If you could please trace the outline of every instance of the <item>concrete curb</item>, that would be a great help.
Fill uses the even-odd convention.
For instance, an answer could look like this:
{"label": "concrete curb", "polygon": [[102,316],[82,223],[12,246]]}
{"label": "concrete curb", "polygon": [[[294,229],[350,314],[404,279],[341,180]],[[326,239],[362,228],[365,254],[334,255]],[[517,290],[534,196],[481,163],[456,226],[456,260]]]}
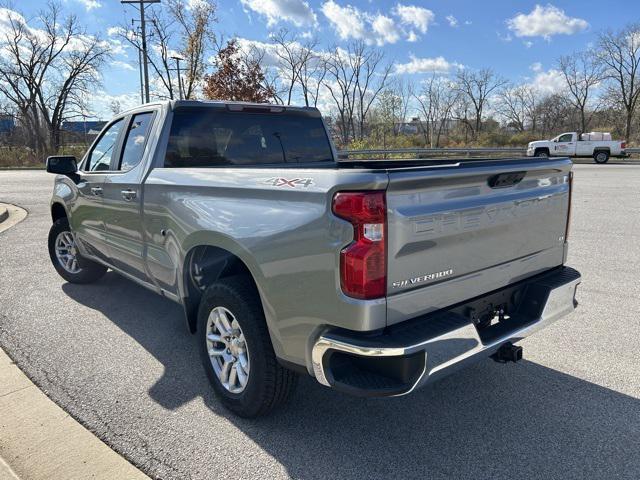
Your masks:
{"label": "concrete curb", "polygon": [[0,478],[29,479],[75,478],[148,480],[147,476],[110,448],[66,413],[37,388],[20,370],[0,348],[0,440]]}
{"label": "concrete curb", "polygon": [[0,233],[4,232],[17,224],[26,218],[28,212],[25,210],[12,204],[0,203]]}

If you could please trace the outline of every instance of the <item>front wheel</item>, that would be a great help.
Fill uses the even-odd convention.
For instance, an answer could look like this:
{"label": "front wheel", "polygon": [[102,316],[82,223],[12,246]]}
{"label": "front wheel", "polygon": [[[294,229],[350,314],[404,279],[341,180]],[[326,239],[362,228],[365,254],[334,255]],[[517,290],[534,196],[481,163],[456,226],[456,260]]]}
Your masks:
{"label": "front wheel", "polygon": [[607,162],[609,159],[609,152],[603,151],[599,151],[594,153],[594,158],[595,162],[599,164],[603,164]]}
{"label": "front wheel", "polygon": [[50,230],[48,238],[48,248],[51,260],[54,267],[60,276],[70,283],[90,283],[96,281],[106,273],[107,269],[106,267],[83,257],[78,250],[75,240],[66,218],[62,218],[55,221]]}
{"label": "front wheel", "polygon": [[259,297],[251,281],[245,277],[232,277],[213,284],[207,288],[201,300],[198,315],[198,333],[200,337],[201,355],[205,370],[216,394],[226,408],[240,416],[250,418],[264,415],[288,400],[297,385],[298,375],[280,365],[277,361],[274,353]]}
{"label": "front wheel", "polygon": [[535,157],[544,158],[548,158],[549,156],[549,152],[546,150],[537,150],[534,155]]}

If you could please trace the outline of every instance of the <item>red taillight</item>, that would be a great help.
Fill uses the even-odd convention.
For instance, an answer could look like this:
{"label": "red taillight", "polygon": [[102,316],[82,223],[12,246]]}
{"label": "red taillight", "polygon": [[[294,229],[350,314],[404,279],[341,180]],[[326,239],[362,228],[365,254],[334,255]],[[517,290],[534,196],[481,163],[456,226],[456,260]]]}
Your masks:
{"label": "red taillight", "polygon": [[622,150],[626,149],[626,142],[621,142],[621,148]]}
{"label": "red taillight", "polygon": [[348,221],[353,225],[354,233],[354,241],[341,251],[340,262],[340,274],[342,291],[348,296],[361,299],[372,299],[386,296],[386,208],[385,193],[380,191],[367,191],[365,192],[341,192],[336,194],[333,199],[332,211],[335,215]]}
{"label": "red taillight", "polygon": [[573,178],[574,174],[571,170],[568,175],[568,183],[569,187],[568,198],[568,210],[564,241],[567,242],[570,228],[571,216],[572,198],[573,182]]}

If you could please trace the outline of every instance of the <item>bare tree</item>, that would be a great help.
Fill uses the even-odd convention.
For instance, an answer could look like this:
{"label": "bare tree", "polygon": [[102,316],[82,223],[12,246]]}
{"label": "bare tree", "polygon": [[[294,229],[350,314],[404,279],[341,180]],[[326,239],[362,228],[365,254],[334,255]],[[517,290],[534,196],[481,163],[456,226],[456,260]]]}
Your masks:
{"label": "bare tree", "polygon": [[326,56],[326,74],[324,78],[324,84],[334,102],[339,118],[338,124],[342,141],[346,144],[350,139],[363,138],[368,114],[377,97],[385,87],[391,71],[392,64],[383,64],[384,55],[380,50],[368,46],[362,41],[356,41],[349,44],[346,50],[336,47]]}
{"label": "bare tree", "polygon": [[318,42],[314,39],[301,43],[298,36],[283,28],[270,36],[276,47],[273,51],[279,60],[279,70],[286,92],[286,104],[290,105],[293,99],[294,90],[297,85],[300,86],[306,106],[309,106],[310,97],[309,92],[309,83],[313,75],[313,70],[312,63],[316,64],[317,56],[314,51]]}
{"label": "bare tree", "polygon": [[336,124],[339,130],[341,142],[346,145],[352,137],[353,118],[355,109],[355,80],[356,72],[351,66],[350,52],[344,50],[338,47],[334,47],[332,51],[327,55],[326,62],[326,69],[327,73],[324,80],[324,84],[332,99],[335,106],[338,117]]}
{"label": "bare tree", "polygon": [[364,128],[366,121],[368,112],[379,94],[385,88],[393,63],[383,64],[384,58],[384,53],[380,50],[367,47],[364,42],[360,41],[353,44],[350,48],[353,60],[352,67],[355,73],[356,103],[357,111],[358,133],[360,140],[364,137]]}
{"label": "bare tree", "polygon": [[589,105],[594,89],[603,79],[603,70],[601,62],[597,61],[594,51],[584,51],[561,57],[558,61],[558,69],[562,74],[567,86],[568,99],[580,114],[580,127],[582,132],[585,132],[591,120],[593,113],[597,110],[597,106]]}
{"label": "bare tree", "polygon": [[299,82],[302,89],[303,96],[306,106],[317,106],[320,95],[320,90],[327,72],[327,64],[322,55],[313,51],[312,43],[308,43],[303,48],[308,50],[311,53],[307,61],[303,63],[299,76]]}
{"label": "bare tree", "polygon": [[576,111],[566,97],[566,95],[557,94],[553,94],[539,100],[535,108],[538,125],[538,129],[542,135],[552,135],[560,131],[569,129],[574,120]]}
{"label": "bare tree", "polygon": [[615,94],[611,96],[618,99],[626,115],[625,130],[625,138],[630,141],[632,133],[632,124],[640,96],[640,22],[628,26],[617,32],[608,31],[600,35],[598,43],[599,59],[603,65],[605,77],[610,79]]}
{"label": "bare tree", "polygon": [[[184,77],[183,82],[184,94],[187,99],[195,97],[204,74],[206,54],[213,53],[216,42],[212,27],[216,20],[215,13],[217,7],[213,0],[199,0],[195,3],[184,0],[168,0],[168,10],[148,10],[151,22],[147,53],[147,59],[157,83],[155,90],[158,97],[173,99],[178,96],[179,81],[173,57],[183,58]],[[140,52],[142,49],[142,40],[140,34],[123,25],[120,29],[120,37]]]}
{"label": "bare tree", "polygon": [[206,54],[210,51],[215,42],[215,37],[213,31],[213,25],[216,19],[217,4],[212,0],[200,0],[196,2],[186,2],[182,0],[169,0],[168,4],[171,14],[180,27],[179,31],[180,43],[177,48],[185,62],[185,78],[182,82],[185,99],[192,99],[196,93],[196,89],[204,74]]}
{"label": "bare tree", "polygon": [[473,110],[473,123],[465,116],[466,123],[472,131],[473,137],[476,138],[482,127],[483,114],[492,93],[506,84],[506,80],[500,77],[491,69],[485,68],[478,71],[472,71],[464,69],[458,71],[456,77],[458,88],[461,94],[465,96]]}
{"label": "bare tree", "polygon": [[507,84],[497,93],[497,111],[502,115],[509,125],[513,127],[519,132],[523,132],[530,128],[534,132],[536,131],[537,115],[536,111],[537,99],[537,91],[531,86],[526,84],[515,86],[511,84]]}
{"label": "bare tree", "polygon": [[398,135],[402,130],[407,120],[412,93],[414,89],[413,84],[402,79],[396,79],[391,83],[389,88],[392,90],[398,99],[398,108],[396,114],[397,119],[396,126],[394,129],[394,135]]}
{"label": "bare tree", "polygon": [[425,143],[428,142],[431,147],[439,147],[441,137],[448,123],[451,118],[453,109],[458,99],[459,95],[458,91],[449,79],[438,75],[434,73],[429,79],[424,82],[423,87],[419,93],[414,94],[419,109],[425,120],[423,124],[423,134],[425,138]]}
{"label": "bare tree", "polygon": [[52,2],[39,12],[32,26],[27,25],[24,17],[17,13],[10,14],[4,38],[0,38],[0,45],[4,53],[0,62],[0,92],[14,107],[29,134],[30,145],[39,153],[48,150],[57,151],[60,146],[62,125],[66,120],[82,114],[90,90],[99,82],[99,69],[109,55],[108,46],[97,37],[88,35],[74,15],[63,17],[60,5]]}

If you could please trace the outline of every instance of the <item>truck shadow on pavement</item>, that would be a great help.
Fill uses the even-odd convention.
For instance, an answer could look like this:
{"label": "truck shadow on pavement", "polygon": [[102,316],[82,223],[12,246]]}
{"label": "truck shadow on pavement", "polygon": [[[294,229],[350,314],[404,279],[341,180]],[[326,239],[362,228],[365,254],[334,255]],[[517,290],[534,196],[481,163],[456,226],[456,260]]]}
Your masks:
{"label": "truck shadow on pavement", "polygon": [[165,373],[149,390],[150,397],[164,408],[174,410],[200,396],[215,415],[224,417],[284,467],[292,478],[592,478],[639,478],[640,471],[640,403],[637,399],[525,360],[516,364],[502,365],[486,360],[406,397],[383,399],[364,399],[348,397],[321,386],[309,377],[303,377],[291,404],[269,417],[251,421],[233,417],[217,403],[201,366],[195,339],[185,328],[180,307],[110,272],[102,281],[92,287],[64,284],[62,288],[70,298],[102,313],[164,365]]}

